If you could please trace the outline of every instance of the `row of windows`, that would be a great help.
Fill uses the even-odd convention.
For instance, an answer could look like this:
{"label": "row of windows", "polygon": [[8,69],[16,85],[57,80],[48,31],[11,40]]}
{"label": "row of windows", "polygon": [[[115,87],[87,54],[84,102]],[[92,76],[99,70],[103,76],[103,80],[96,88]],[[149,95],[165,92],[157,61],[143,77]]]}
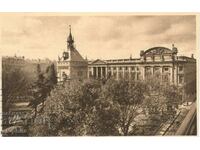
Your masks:
{"label": "row of windows", "polygon": [[[168,67],[164,67],[163,70],[164,72],[168,72],[170,68]],[[183,66],[179,66],[179,71],[183,71]],[[154,67],[154,71],[156,71],[160,69],[160,67]],[[151,67],[147,67],[144,69],[149,70],[151,69]]]}
{"label": "row of windows", "polygon": [[[127,65],[126,67],[122,67],[118,67],[119,70],[123,70],[123,69],[124,68],[125,71],[126,69],[128,72],[129,67]],[[139,71],[139,67],[135,67],[134,66],[130,67],[131,70],[135,70]],[[171,67],[164,67],[163,70],[164,72],[168,72],[170,68]],[[161,67],[154,67],[154,71],[158,71],[160,68]],[[183,71],[183,66],[179,66],[179,71]],[[145,67],[146,72],[147,71],[151,69],[151,67]],[[117,67],[113,67],[112,66],[113,70],[117,70]],[[111,70],[111,67],[108,67],[108,70]],[[91,69],[91,68],[92,67],[88,68]]]}
{"label": "row of windows", "polygon": [[[127,70],[130,68],[126,66],[127,67],[122,67],[118,67],[119,70],[123,70],[123,69],[124,68],[124,70]],[[130,67],[131,70],[138,70],[139,72],[139,67]],[[113,67],[113,70],[117,70],[117,67]],[[108,67],[108,70],[111,70],[111,67]]]}
{"label": "row of windows", "polygon": [[116,72],[113,72],[113,75],[110,71],[108,74],[108,76],[113,76],[115,78],[119,77],[117,78],[119,79],[123,79],[121,78],[128,79],[139,80],[141,76],[140,77],[140,73],[133,73],[135,72],[129,73],[124,73],[124,74],[120,72],[118,73],[118,77]]}
{"label": "row of windows", "polygon": [[[139,78],[140,74],[141,73],[134,73],[136,72],[128,73],[124,73],[124,75],[121,71],[120,73],[119,71],[118,76],[119,79],[123,78],[127,79],[125,78],[130,78],[138,80],[140,77]],[[157,79],[162,79],[163,82],[169,82],[170,78],[170,74],[156,74],[158,73],[154,74]],[[109,77],[113,76],[113,77],[117,78],[117,72],[113,72],[113,75],[110,70],[109,72],[108,70],[108,72],[107,76]],[[181,84],[184,82],[184,77],[183,75],[179,75],[178,78],[178,83]],[[149,76],[152,74],[145,73],[145,78],[148,79],[152,76]],[[89,76],[92,77],[92,71],[89,71]]]}

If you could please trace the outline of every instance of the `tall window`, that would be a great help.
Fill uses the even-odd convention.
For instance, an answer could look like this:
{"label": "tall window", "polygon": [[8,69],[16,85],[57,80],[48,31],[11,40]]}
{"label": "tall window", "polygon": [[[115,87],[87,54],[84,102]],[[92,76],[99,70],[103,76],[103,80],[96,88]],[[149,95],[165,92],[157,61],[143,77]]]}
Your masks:
{"label": "tall window", "polygon": [[118,73],[118,78],[121,79],[123,78],[123,73],[121,72]]}
{"label": "tall window", "polygon": [[115,72],[113,72],[113,76],[116,80],[117,77],[117,73]]}
{"label": "tall window", "polygon": [[183,75],[179,75],[179,84],[183,84],[184,80],[184,76]]}
{"label": "tall window", "polygon": [[129,72],[125,72],[124,75],[124,79],[129,79]]}
{"label": "tall window", "polygon": [[169,82],[169,76],[170,78],[169,74],[163,74],[162,77],[162,81],[165,82]]}
{"label": "tall window", "polygon": [[179,66],[179,71],[183,71],[183,66]]}
{"label": "tall window", "polygon": [[145,79],[147,79],[151,78],[152,74],[151,69],[151,67],[145,67]]}
{"label": "tall window", "polygon": [[111,71],[110,72],[109,70],[107,75],[109,79],[111,76]]}
{"label": "tall window", "polygon": [[154,77],[158,79],[161,79],[160,67],[154,67]]}
{"label": "tall window", "polygon": [[134,71],[135,69],[135,67],[131,67],[131,70]]}
{"label": "tall window", "polygon": [[82,71],[78,71],[77,74],[78,76],[82,76],[83,74],[83,72]]}
{"label": "tall window", "polygon": [[131,74],[131,79],[134,80],[135,80],[136,77],[135,76],[136,73],[135,72],[131,72],[130,76]]}

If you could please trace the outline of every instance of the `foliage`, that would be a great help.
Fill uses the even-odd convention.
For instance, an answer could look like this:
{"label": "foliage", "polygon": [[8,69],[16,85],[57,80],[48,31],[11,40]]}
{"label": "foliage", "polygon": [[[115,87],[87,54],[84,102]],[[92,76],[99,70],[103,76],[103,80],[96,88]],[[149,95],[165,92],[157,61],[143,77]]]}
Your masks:
{"label": "foliage", "polygon": [[[153,134],[149,131],[156,129],[156,126],[152,124],[155,123],[160,124],[160,118],[165,114],[170,111],[168,105],[174,105],[170,108],[174,108],[178,95],[177,87],[170,85],[163,85],[158,82],[153,82],[155,83],[144,81],[134,81],[120,80],[118,81],[110,79],[104,82],[90,79],[82,81],[70,80],[63,83],[65,84],[56,85],[51,91],[45,102],[44,109],[42,113],[36,117],[36,120],[40,118],[47,118],[48,122],[42,125],[36,126],[35,124],[30,127],[30,135],[40,136],[42,134],[46,136],[63,136],[86,135],[104,136],[115,135],[133,135],[135,131],[137,122],[134,120],[137,116],[145,111],[149,112],[147,124],[151,123],[152,129],[148,128],[141,131],[149,135]],[[42,132],[38,134],[37,130]]]}
{"label": "foliage", "polygon": [[145,85],[141,82],[138,81],[138,82],[123,80],[115,81],[116,80],[111,80],[107,82],[103,88],[103,92],[102,92],[104,99],[110,99],[116,106],[117,104],[120,114],[119,113],[120,118],[119,125],[118,125],[123,135],[128,135],[130,131],[130,129],[133,124],[135,116],[138,114],[137,111],[141,106],[142,103],[144,99],[144,95],[146,91],[146,89]]}
{"label": "foliage", "polygon": [[51,65],[47,67],[46,71],[45,78],[46,81],[45,81],[49,89],[51,89],[55,86],[53,85],[56,85],[57,81],[56,73],[54,64],[52,63]]}
{"label": "foliage", "polygon": [[107,99],[108,100],[103,99],[99,99],[96,104],[95,111],[94,111],[91,119],[91,123],[89,127],[88,135],[108,136],[112,136],[119,135],[118,125],[119,123],[120,118],[120,114],[118,106],[113,104],[113,102]]}
{"label": "foliage", "polygon": [[44,108],[44,102],[46,98],[49,94],[51,90],[54,86],[56,83],[56,78],[55,73],[54,66],[53,64],[48,67],[47,66],[46,74],[42,73],[41,70],[40,65],[38,64],[36,69],[37,75],[37,79],[32,85],[30,88],[31,101],[30,102],[29,106],[32,106],[34,108],[34,112],[35,112],[34,118],[36,118],[37,112],[38,111],[37,109],[38,105],[42,103]]}
{"label": "foliage", "polygon": [[180,93],[178,87],[175,86],[168,83],[157,82],[155,79],[151,79],[151,81],[146,83],[149,90],[149,93],[147,94],[143,105],[145,106],[146,110],[150,116],[148,117],[153,118],[155,118],[155,116],[160,117],[160,121],[164,121],[168,119],[170,117],[174,117],[175,113],[176,113],[176,109],[180,103]]}

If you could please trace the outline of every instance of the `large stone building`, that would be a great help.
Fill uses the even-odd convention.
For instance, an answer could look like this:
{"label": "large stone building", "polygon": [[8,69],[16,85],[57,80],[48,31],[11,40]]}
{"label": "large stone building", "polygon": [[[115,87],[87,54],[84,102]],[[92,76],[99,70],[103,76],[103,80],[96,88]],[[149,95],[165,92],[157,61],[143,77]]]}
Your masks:
{"label": "large stone building", "polygon": [[116,79],[122,79],[143,80],[147,79],[153,76],[159,79],[163,82],[169,82],[178,85],[182,85],[186,82],[191,79],[195,79],[196,75],[196,60],[192,57],[181,56],[177,56],[178,50],[173,44],[171,49],[164,47],[154,47],[149,49],[145,51],[140,51],[140,58],[136,58],[134,59],[130,57],[129,59],[123,59],[101,60],[98,59],[94,61],[90,61],[88,65],[88,76],[95,78],[106,78],[113,77]]}
{"label": "large stone building", "polygon": [[58,82],[61,82],[65,80],[78,79],[82,79],[87,78],[88,63],[87,60],[83,59],[83,58],[79,53],[75,47],[74,44],[74,39],[72,36],[71,32],[71,28],[70,26],[70,31],[69,35],[67,39],[67,49],[63,52],[62,56],[58,58],[57,65],[57,74]]}
{"label": "large stone building", "polygon": [[64,51],[62,56],[57,63],[58,81],[62,81],[66,79],[82,79],[87,78],[104,79],[113,78],[118,80],[120,79],[133,80],[137,81],[138,80],[149,80],[153,78],[163,83],[166,82],[176,85],[185,89],[193,90],[193,93],[196,89],[196,59],[193,58],[193,56],[189,57],[183,56],[177,56],[178,50],[173,44],[171,49],[164,47],[154,47],[140,52],[140,58],[133,58],[131,57],[127,59],[120,59],[102,60],[98,59],[93,61],[88,61],[82,58],[74,46],[74,40],[71,34],[71,28],[70,33],[67,40],[67,51]]}
{"label": "large stone building", "polygon": [[[193,54],[191,57],[181,56],[177,56],[178,50],[173,44],[171,49],[164,47],[154,47],[140,52],[140,58],[134,58],[122,59],[102,60],[98,59],[94,61],[90,61],[88,64],[88,78],[114,78],[118,80],[120,79],[131,80],[148,80],[155,79],[163,83],[170,83],[176,85],[181,89],[182,97],[185,98],[191,94],[194,94],[196,90],[196,59],[193,58]],[[188,94],[185,93],[190,93]]]}

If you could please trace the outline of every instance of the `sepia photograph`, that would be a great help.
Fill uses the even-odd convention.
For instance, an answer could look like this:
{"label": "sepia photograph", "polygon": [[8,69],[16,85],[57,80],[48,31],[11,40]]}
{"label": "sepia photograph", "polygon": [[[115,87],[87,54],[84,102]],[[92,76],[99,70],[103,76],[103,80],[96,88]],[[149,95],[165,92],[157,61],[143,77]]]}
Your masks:
{"label": "sepia photograph", "polygon": [[152,14],[116,13],[0,13],[0,37],[1,71],[1,135],[5,137],[32,137],[105,136],[197,136],[197,91],[197,63],[199,52],[197,45],[197,14],[162,14],[156,13]]}

